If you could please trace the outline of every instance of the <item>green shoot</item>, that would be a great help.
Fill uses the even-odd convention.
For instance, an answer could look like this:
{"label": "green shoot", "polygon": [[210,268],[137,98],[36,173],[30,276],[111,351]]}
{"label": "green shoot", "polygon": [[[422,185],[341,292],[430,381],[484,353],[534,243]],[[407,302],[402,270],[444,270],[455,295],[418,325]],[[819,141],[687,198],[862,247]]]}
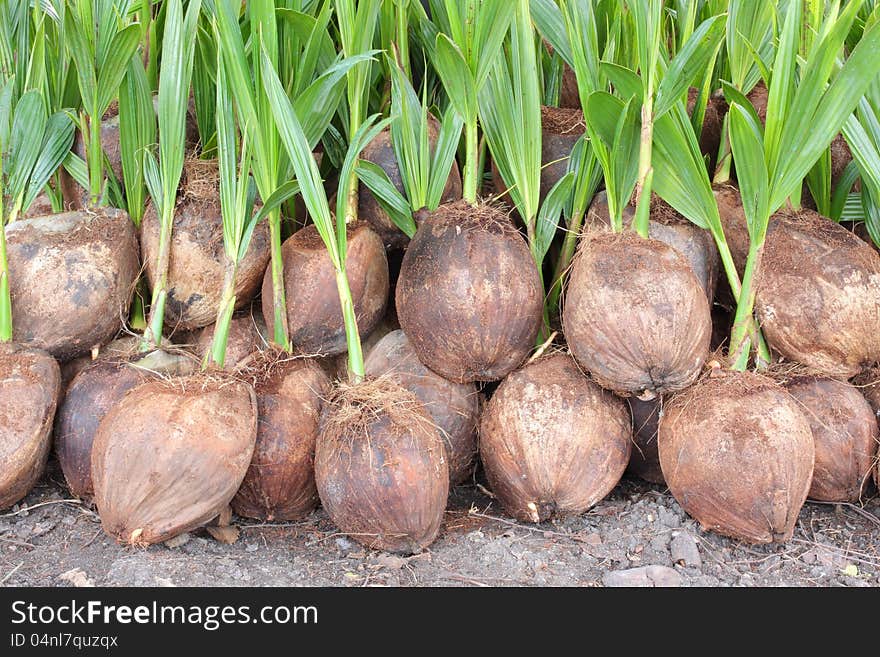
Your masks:
{"label": "green shoot", "polygon": [[[342,54],[347,60],[367,54],[373,54],[372,47],[382,0],[335,0]],[[372,66],[369,59],[359,65],[351,67],[347,73],[347,108],[348,112],[347,135],[350,143],[363,122],[368,108]],[[346,223],[353,223],[357,221],[357,207],[358,181],[354,175],[349,182],[344,218]]]}
{"label": "green shoot", "polygon": [[157,276],[153,288],[149,323],[142,342],[142,348],[159,347],[161,343],[167,290],[167,282],[170,259],[170,248],[177,193],[184,164],[186,115],[193,65],[196,23],[199,15],[201,0],[190,0],[185,16],[181,0],[170,0],[166,5],[168,14],[165,25],[159,87],[158,125],[160,158],[158,163],[151,152],[145,159],[145,180],[160,222],[159,250],[157,257]]}
{"label": "green shoot", "polygon": [[[479,116],[478,99],[501,52],[503,42],[515,12],[516,4],[507,0],[432,0],[431,5],[439,30],[433,40],[433,48],[429,50],[433,63],[454,108],[464,122],[465,138],[465,152],[463,174],[463,199],[472,204],[476,203],[481,175],[478,132]],[[424,24],[426,30],[437,29],[429,23]]]}
{"label": "green shoot", "polygon": [[450,105],[442,117],[436,145],[432,151],[429,136],[429,116],[426,98],[420,101],[407,76],[392,58],[388,57],[392,83],[391,98],[391,114],[398,117],[390,126],[392,145],[401,175],[403,194],[399,191],[382,168],[368,161],[360,161],[356,168],[357,178],[370,189],[393,222],[410,238],[415,234],[416,226],[413,215],[421,209],[433,211],[440,205],[446,184],[455,159],[455,151],[462,131],[462,120]]}
{"label": "green shoot", "polygon": [[[269,199],[289,178],[289,162],[283,148],[270,104],[261,79],[261,47],[265,49],[273,69],[277,71],[278,52],[276,11],[271,0],[255,0],[249,4],[251,35],[243,33],[239,20],[240,3],[233,0],[214,0],[218,50],[222,53],[231,92],[235,101],[239,120],[243,125],[253,154],[252,171],[260,198]],[[339,61],[315,78],[321,48],[329,20],[329,6],[325,4],[317,19],[310,22],[310,37],[305,43],[302,59],[290,86],[297,91],[295,109],[310,145],[314,148],[327,130],[342,98],[346,75],[353,66],[368,58],[368,54]],[[268,215],[270,238],[272,289],[273,293],[273,341],[284,350],[290,350],[281,255],[281,213],[278,207]]]}
{"label": "green shoot", "polygon": [[140,40],[141,30],[137,24],[126,24],[131,0],[70,0],[71,5],[65,15],[65,33],[72,58],[77,72],[79,89],[83,110],[79,125],[86,147],[89,182],[88,189],[92,206],[105,203],[104,181],[105,157],[101,142],[101,122],[104,114],[117,94],[119,87]]}
{"label": "green shoot", "polygon": [[262,78],[281,138],[294,169],[304,202],[319,234],[323,241],[336,274],[337,287],[345,325],[348,349],[349,369],[356,383],[364,378],[363,356],[352,297],[346,272],[347,229],[344,210],[339,209],[348,201],[348,190],[355,173],[356,159],[365,145],[390,123],[391,119],[378,122],[372,117],[363,123],[352,137],[341,172],[335,221],[331,214],[322,179],[309,142],[293,106],[283,88],[268,55],[264,50],[262,60]]}

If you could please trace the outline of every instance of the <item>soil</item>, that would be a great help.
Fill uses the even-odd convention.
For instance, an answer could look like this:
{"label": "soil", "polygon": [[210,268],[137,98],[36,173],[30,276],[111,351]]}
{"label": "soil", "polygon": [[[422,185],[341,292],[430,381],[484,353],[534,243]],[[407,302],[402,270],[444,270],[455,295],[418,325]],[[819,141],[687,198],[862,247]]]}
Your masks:
{"label": "soil", "polygon": [[202,529],[176,541],[144,549],[119,546],[102,531],[96,514],[84,503],[70,502],[59,467],[52,461],[48,474],[21,504],[0,515],[0,584],[11,586],[60,586],[77,585],[120,586],[550,586],[593,586],[651,582],[697,586],[880,586],[880,497],[875,496],[858,505],[807,504],[801,512],[793,539],[783,546],[751,546],[701,531],[663,488],[626,477],[606,499],[586,514],[539,525],[513,522],[478,486],[471,484],[454,489],[440,537],[425,553],[405,558],[368,550],[338,532],[321,509],[297,523],[261,524],[233,517],[240,536],[233,544],[223,544]]}

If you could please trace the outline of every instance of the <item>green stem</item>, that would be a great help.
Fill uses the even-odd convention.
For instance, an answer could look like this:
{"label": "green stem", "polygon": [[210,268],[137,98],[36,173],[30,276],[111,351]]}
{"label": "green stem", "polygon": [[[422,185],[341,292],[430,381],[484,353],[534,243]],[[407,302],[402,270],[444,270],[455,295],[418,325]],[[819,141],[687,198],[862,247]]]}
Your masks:
{"label": "green stem", "polygon": [[651,94],[647,94],[643,104],[641,114],[642,122],[639,155],[639,161],[637,191],[637,203],[636,214],[633,221],[633,228],[643,238],[648,239],[650,212],[650,204],[652,188],[653,170],[651,166],[653,133],[653,99]]}
{"label": "green stem", "polygon": [[[714,234],[714,236],[724,270],[735,301],[738,303],[740,298],[742,285],[724,234]],[[770,364],[771,358],[769,347],[753,316],[748,318],[751,325],[750,332],[752,342],[756,347],[757,364],[761,367],[765,367]]]}
{"label": "green stem", "polygon": [[464,169],[463,184],[463,199],[472,205],[476,204],[478,190],[479,176],[478,172],[479,162],[478,126],[476,117],[472,117],[466,122],[465,129],[466,145]]}
{"label": "green stem", "polygon": [[287,314],[286,296],[283,272],[283,263],[281,249],[281,223],[280,210],[275,210],[269,215],[270,249],[270,263],[272,280],[274,329],[273,330],[273,341],[284,351],[291,351]]}
{"label": "green stem", "polygon": [[223,288],[210,350],[205,356],[202,367],[206,369],[209,365],[213,364],[220,369],[224,369],[229,334],[236,301],[235,288],[235,283],[237,272],[237,262],[230,259],[226,264]]}
{"label": "green stem", "polygon": [[0,342],[11,342],[13,333],[12,320],[11,293],[9,279],[9,269],[8,265],[4,218],[0,212]]}
{"label": "green stem", "polygon": [[101,141],[101,116],[89,115],[88,120],[89,133],[88,156],[88,163],[90,190],[90,205],[97,206],[102,203],[104,170],[103,172],[104,156]]}
{"label": "green stem", "polygon": [[163,210],[160,226],[159,245],[159,250],[157,258],[157,279],[154,284],[151,300],[149,324],[140,345],[142,351],[160,347],[161,343],[164,323],[165,306],[167,298],[167,285],[170,262],[170,245],[174,214],[174,200],[172,199]]}
{"label": "green stem", "polygon": [[747,368],[751,344],[751,337],[754,330],[754,308],[756,293],[754,282],[754,276],[759,266],[762,253],[762,245],[750,245],[743,277],[741,290],[733,325],[729,352],[733,360],[733,369],[743,371]]}
{"label": "green stem", "polygon": [[365,375],[364,361],[355,312],[348,279],[343,263],[342,268],[336,270],[336,282],[341,305],[345,328],[348,351],[348,360],[351,383],[359,383],[364,379]]}

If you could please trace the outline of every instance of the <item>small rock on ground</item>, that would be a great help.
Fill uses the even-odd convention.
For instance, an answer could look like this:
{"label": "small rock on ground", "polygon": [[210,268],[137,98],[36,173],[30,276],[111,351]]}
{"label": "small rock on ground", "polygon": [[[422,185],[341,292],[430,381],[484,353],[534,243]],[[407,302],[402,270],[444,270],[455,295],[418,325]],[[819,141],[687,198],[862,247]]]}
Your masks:
{"label": "small rock on ground", "polygon": [[679,587],[682,583],[681,575],[673,569],[665,566],[653,565],[605,573],[602,577],[602,583],[607,587]]}
{"label": "small rock on ground", "polygon": [[700,568],[702,564],[701,556],[695,539],[687,532],[681,532],[674,536],[671,542],[670,547],[671,556],[674,563],[681,563],[687,567]]}

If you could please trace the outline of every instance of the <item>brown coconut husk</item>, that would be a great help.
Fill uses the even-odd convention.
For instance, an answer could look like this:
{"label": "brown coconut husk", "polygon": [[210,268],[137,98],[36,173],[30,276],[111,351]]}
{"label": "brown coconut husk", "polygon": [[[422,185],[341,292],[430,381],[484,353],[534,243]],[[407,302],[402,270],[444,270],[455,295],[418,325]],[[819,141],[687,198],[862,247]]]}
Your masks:
{"label": "brown coconut husk", "polygon": [[427,547],[438,535],[445,511],[449,484],[446,451],[436,427],[416,396],[384,377],[353,385],[340,384],[330,397],[322,413],[315,458],[316,481],[322,505],[341,532],[369,547],[393,552],[416,553]]}
{"label": "brown coconut husk", "polygon": [[60,371],[57,363],[47,352],[14,343],[0,343],[0,464],[0,509],[8,508],[24,498],[41,476],[45,468],[51,443],[51,428],[60,392]]}
{"label": "brown coconut husk", "polygon": [[791,538],[802,506],[809,491],[813,472],[814,446],[809,422],[792,396],[770,376],[748,372],[736,372],[714,368],[692,387],[672,397],[666,404],[659,425],[659,453],[662,470],[671,492],[687,513],[699,521],[705,529],[752,543],[784,542]]}
{"label": "brown coconut husk", "polygon": [[398,329],[387,333],[371,349],[366,350],[365,369],[367,377],[388,376],[402,387],[411,392],[419,399],[437,427],[445,444],[449,465],[449,475],[450,485],[457,485],[469,478],[473,472],[477,449],[476,430],[479,417],[479,394],[474,383],[461,384],[449,381],[426,367],[418,359],[416,353],[403,331]]}
{"label": "brown coconut husk", "polygon": [[[312,224],[298,231],[283,243],[281,253],[284,269],[284,278],[289,334],[294,347],[300,354],[326,356],[334,356],[347,351],[346,334],[334,269],[317,229]],[[378,235],[364,222],[347,229],[347,246],[346,269],[360,336],[364,338],[375,328],[385,314],[389,290],[388,265],[384,247]],[[274,333],[274,312],[271,269],[267,269],[263,278],[262,297],[263,316],[270,335]]]}
{"label": "brown coconut husk", "polygon": [[847,382],[819,376],[799,376],[789,381],[785,387],[800,405],[811,426],[815,448],[815,463],[809,499],[831,502],[859,502],[871,479],[880,435],[876,416],[865,398],[857,388]]}
{"label": "brown coconut husk", "polygon": [[585,512],[610,492],[623,474],[630,456],[631,424],[624,403],[585,377],[568,354],[552,354],[530,362],[506,378],[486,405],[480,421],[480,454],[492,490],[506,511],[517,519],[529,522],[543,522],[551,518]]}
{"label": "brown coconut husk", "polygon": [[[168,293],[165,310],[165,324],[169,333],[198,329],[215,321],[220,303],[227,259],[224,248],[222,220],[219,196],[219,173],[217,162],[191,158],[186,161],[177,199],[171,239],[168,278]],[[247,307],[259,291],[262,277],[270,258],[269,231],[267,222],[259,222],[254,230],[248,250],[238,267],[235,288],[237,311]],[[154,205],[149,204],[141,224],[141,251],[150,287],[158,280],[157,262],[159,249],[160,221]]]}
{"label": "brown coconut husk", "polygon": [[90,352],[94,348],[111,341],[125,324],[139,269],[137,239],[133,223],[124,211],[108,208],[102,208],[92,211],[71,212],[16,222],[6,227],[13,315],[14,340],[47,351],[62,362]]}
{"label": "brown coconut husk", "polygon": [[404,257],[396,291],[396,304],[399,321],[422,363],[445,378],[458,383],[499,380],[522,363],[534,345],[540,326],[543,301],[541,279],[525,241],[507,216],[491,205],[471,205],[462,201],[441,206],[421,224]]}
{"label": "brown coconut husk", "polygon": [[769,345],[787,359],[798,362],[830,376],[848,378],[880,360],[880,254],[844,228],[810,210],[803,210],[795,214],[779,213],[769,226],[761,263],[756,275],[756,312]]}
{"label": "brown coconut husk", "polygon": [[[709,231],[700,228],[688,220],[657,195],[652,195],[650,208],[649,237],[666,243],[686,257],[711,303],[714,298],[720,267],[720,260],[715,242]],[[600,190],[594,197],[585,217],[585,227],[603,227],[610,230],[610,222],[606,190]],[[630,227],[635,216],[635,206],[631,203],[623,209],[623,221],[625,229]]]}
{"label": "brown coconut husk", "polygon": [[[358,219],[368,222],[373,229],[379,235],[386,247],[396,249],[404,248],[410,240],[393,222],[380,205],[377,199],[365,185],[361,184],[359,188],[358,205]],[[399,192],[404,193],[404,186],[399,166],[393,146],[390,129],[386,128],[370,141],[361,153],[361,158],[376,164],[382,168]],[[441,203],[447,203],[460,199],[462,194],[462,182],[458,164],[454,161],[441,197]],[[436,118],[428,114],[428,138],[432,155],[439,136],[440,125]],[[418,212],[413,218],[420,219]]]}
{"label": "brown coconut husk", "polygon": [[196,370],[197,364],[188,354],[177,351],[154,352],[148,355],[140,354],[136,341],[126,349],[121,345],[79,370],[67,386],[55,417],[54,436],[55,451],[66,482],[72,494],[79,498],[90,499],[94,493],[91,475],[91,459],[92,447],[99,424],[112,407],[120,401],[128,391],[153,377],[190,373]]}
{"label": "brown coconut husk", "polygon": [[266,350],[252,355],[237,372],[237,376],[252,384],[256,393],[259,415],[259,422],[253,458],[241,486],[232,501],[232,507],[238,515],[267,521],[300,519],[316,508],[318,501],[314,472],[314,455],[320,415],[323,403],[331,388],[329,377],[312,359],[295,357],[272,350]]}
{"label": "brown coconut husk", "polygon": [[708,300],[687,259],[663,241],[642,238],[630,231],[614,234],[602,229],[588,229],[583,234],[565,289],[562,316],[566,339],[574,357],[600,385],[623,396],[635,395],[647,399],[684,389],[697,379],[708,354],[711,335],[711,319]]}
{"label": "brown coconut husk", "polygon": [[246,383],[214,373],[150,380],[132,389],[107,414],[98,427],[92,450],[92,474],[96,503],[105,531],[122,544],[145,545],[157,543],[204,525],[227,507],[241,484],[251,460],[257,432],[257,402],[253,388]]}

